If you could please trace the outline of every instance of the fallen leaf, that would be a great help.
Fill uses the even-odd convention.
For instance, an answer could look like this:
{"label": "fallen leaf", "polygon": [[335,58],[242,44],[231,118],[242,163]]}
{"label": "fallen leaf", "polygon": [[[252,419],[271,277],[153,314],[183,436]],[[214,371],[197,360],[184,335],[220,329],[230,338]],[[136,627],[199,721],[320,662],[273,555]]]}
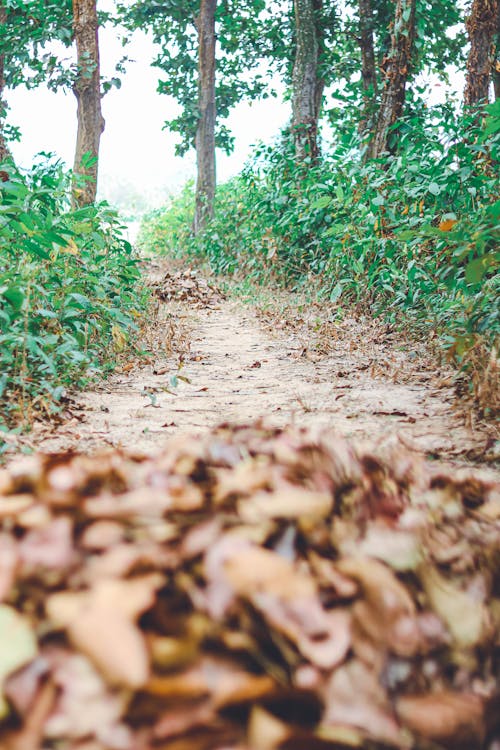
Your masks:
{"label": "fallen leaf", "polygon": [[351,660],[334,671],[325,693],[325,712],[320,726],[346,726],[361,729],[367,738],[399,748],[409,747],[410,743],[401,730],[386,693],[371,670],[359,660]]}
{"label": "fallen leaf", "polygon": [[290,487],[281,488],[269,493],[262,492],[240,501],[238,507],[238,512],[244,522],[251,523],[258,523],[270,518],[303,519],[312,522],[328,517],[333,510],[333,498],[331,494]]}
{"label": "fallen leaf", "polygon": [[456,748],[461,747],[468,748],[482,746],[486,732],[484,710],[484,704],[480,697],[471,693],[456,693],[445,691],[418,695],[405,695],[398,698],[396,702],[396,711],[402,723],[419,736],[435,742],[444,742],[449,746]]}
{"label": "fallen leaf", "polygon": [[79,593],[59,593],[51,595],[47,602],[47,613],[55,626],[67,629],[71,642],[92,660],[108,682],[136,689],[145,684],[149,675],[149,659],[144,638],[135,624],[136,618],[152,605],[154,592],[162,585],[162,575],[151,575],[126,581],[114,580],[97,581],[90,591]]}
{"label": "fallen leaf", "polygon": [[3,696],[3,686],[7,677],[28,662],[35,658],[38,649],[35,634],[27,619],[20,615],[11,607],[0,603],[0,719],[5,717],[9,712],[9,708]]}
{"label": "fallen leaf", "polygon": [[483,604],[474,600],[468,593],[460,589],[440,575],[436,569],[430,565],[423,565],[419,571],[419,576],[431,607],[447,626],[458,648],[472,648],[482,643],[488,633],[487,619],[488,621],[487,611]]}

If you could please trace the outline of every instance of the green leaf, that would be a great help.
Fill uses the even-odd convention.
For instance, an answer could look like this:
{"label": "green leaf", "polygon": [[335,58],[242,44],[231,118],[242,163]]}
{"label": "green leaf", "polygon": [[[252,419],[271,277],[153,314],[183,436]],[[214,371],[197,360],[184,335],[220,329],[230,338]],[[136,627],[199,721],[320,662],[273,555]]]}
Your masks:
{"label": "green leaf", "polygon": [[437,182],[431,182],[428,187],[428,191],[432,194],[436,196],[437,196],[441,193],[441,189]]}
{"label": "green leaf", "polygon": [[322,196],[312,203],[312,204],[311,208],[316,209],[323,209],[327,207],[331,204],[332,200],[330,196]]}
{"label": "green leaf", "polygon": [[474,284],[481,282],[487,270],[484,257],[480,258],[477,258],[469,262],[465,269],[465,279],[467,283]]}
{"label": "green leaf", "polygon": [[74,307],[90,311],[94,309],[90,299],[86,296],[80,293],[70,293],[66,298],[65,303],[65,307]]}
{"label": "green leaf", "polygon": [[23,305],[25,298],[24,292],[20,287],[11,286],[1,292],[8,301],[16,311],[20,311]]}
{"label": "green leaf", "polygon": [[32,240],[24,240],[23,246],[33,255],[45,259],[50,259],[50,253],[45,250],[40,244]]}

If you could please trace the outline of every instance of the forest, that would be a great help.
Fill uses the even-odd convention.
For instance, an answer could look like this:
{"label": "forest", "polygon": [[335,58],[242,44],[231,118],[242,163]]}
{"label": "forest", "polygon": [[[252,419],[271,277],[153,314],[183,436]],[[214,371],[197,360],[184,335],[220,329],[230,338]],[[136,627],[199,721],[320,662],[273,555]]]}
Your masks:
{"label": "forest", "polygon": [[[0,750],[472,750],[498,750],[500,743],[500,272],[500,0],[0,0]],[[147,35],[159,99],[175,103],[175,114],[163,126],[176,137],[176,156],[196,155],[196,177],[141,214],[138,235],[131,238],[126,216],[99,193],[107,94],[118,96],[134,61],[131,51],[136,35]],[[14,157],[24,126],[13,118],[9,99],[15,90],[65,92],[74,100],[76,132],[73,164],[44,149],[28,166]],[[283,101],[289,120],[269,141],[256,141],[242,169],[225,181],[218,179],[217,159],[238,147],[231,116],[243,103],[253,106],[272,98]],[[103,32],[112,33],[123,51],[111,76],[101,73]]]}

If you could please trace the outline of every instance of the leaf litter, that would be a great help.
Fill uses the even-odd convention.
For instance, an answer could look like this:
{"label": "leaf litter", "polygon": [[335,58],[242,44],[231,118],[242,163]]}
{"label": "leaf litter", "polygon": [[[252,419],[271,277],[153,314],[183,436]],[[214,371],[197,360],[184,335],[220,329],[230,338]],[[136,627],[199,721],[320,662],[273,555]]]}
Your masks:
{"label": "leaf litter", "polygon": [[434,467],[400,448],[374,455],[331,433],[266,427],[257,423],[239,427],[223,426],[202,436],[174,438],[156,458],[115,451],[91,457],[76,453],[23,457],[0,472],[0,748],[7,750],[269,750],[367,748],[497,748],[500,741],[499,683],[500,565],[500,488],[490,476],[474,469],[454,473]]}
{"label": "leaf litter", "polygon": [[150,285],[155,295],[163,302],[189,302],[190,306],[204,308],[217,306],[225,297],[221,290],[211,283],[194,269],[189,268],[181,270],[162,270],[161,276],[157,276],[151,280]]}

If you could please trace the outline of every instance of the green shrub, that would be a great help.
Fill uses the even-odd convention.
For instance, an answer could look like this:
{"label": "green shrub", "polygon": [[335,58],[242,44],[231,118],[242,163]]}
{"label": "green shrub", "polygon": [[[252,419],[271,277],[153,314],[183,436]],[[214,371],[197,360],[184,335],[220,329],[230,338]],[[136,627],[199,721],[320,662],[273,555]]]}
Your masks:
{"label": "green shrub", "polygon": [[139,270],[130,245],[122,237],[118,216],[105,204],[72,210],[70,205],[71,179],[58,165],[45,160],[24,176],[8,164],[4,165],[6,181],[0,184],[0,428],[18,422],[29,423],[35,411],[55,411],[66,386],[80,386],[90,378],[109,369],[117,352],[126,346],[130,332],[136,330],[138,317],[147,297],[139,287]]}

